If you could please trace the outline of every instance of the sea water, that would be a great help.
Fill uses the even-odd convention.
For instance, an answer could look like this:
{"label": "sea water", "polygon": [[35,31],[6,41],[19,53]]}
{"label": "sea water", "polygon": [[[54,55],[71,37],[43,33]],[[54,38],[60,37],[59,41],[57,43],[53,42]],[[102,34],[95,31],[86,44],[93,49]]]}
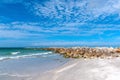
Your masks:
{"label": "sea water", "polygon": [[41,50],[33,48],[32,49],[28,48],[0,48],[0,80],[28,80],[33,77],[37,75],[43,74],[43,73],[52,69],[57,68],[64,64],[68,61],[70,60],[66,59],[58,54],[56,54],[50,51]]}
{"label": "sea water", "polygon": [[35,49],[23,48],[0,48],[0,61],[10,59],[24,58],[31,57],[37,57],[35,56],[39,57],[37,56],[44,57],[45,57],[53,55],[51,51],[48,51],[36,49],[34,48]]}

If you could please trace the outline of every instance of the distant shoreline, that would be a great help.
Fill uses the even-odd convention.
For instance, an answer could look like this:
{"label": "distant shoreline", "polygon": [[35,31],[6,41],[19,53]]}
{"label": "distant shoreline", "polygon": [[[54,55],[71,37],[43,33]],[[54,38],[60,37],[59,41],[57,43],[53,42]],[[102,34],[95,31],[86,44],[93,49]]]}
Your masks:
{"label": "distant shoreline", "polygon": [[100,47],[106,47],[110,48],[111,47],[115,48],[119,48],[120,46],[116,45],[82,45],[76,46],[78,45],[74,46],[76,45],[65,45],[61,46],[26,46],[18,47],[20,46],[15,47],[11,46],[7,47],[0,47],[0,49],[3,48],[38,48],[36,49],[43,48],[71,48],[74,47],[72,48],[77,47],[93,47],[91,48]]}

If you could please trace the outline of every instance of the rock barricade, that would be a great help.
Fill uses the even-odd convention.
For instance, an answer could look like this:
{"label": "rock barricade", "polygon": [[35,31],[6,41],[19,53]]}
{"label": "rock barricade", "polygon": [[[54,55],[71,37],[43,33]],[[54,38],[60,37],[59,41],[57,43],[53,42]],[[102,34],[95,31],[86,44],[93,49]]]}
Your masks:
{"label": "rock barricade", "polygon": [[79,47],[77,48],[44,48],[44,50],[47,50],[52,51],[56,53],[58,53],[62,55],[67,58],[105,58],[108,57],[106,58],[113,57],[119,57],[120,55],[120,48],[115,48],[117,49],[111,48],[91,48],[83,47]]}

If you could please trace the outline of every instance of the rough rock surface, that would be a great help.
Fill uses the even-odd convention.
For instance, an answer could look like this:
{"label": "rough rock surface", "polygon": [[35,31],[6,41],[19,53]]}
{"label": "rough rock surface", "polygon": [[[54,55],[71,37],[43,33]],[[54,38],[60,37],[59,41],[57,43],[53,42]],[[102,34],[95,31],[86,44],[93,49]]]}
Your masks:
{"label": "rough rock surface", "polygon": [[62,55],[67,58],[105,58],[108,57],[106,58],[115,57],[119,57],[120,55],[120,48],[113,48],[101,47],[103,48],[99,47],[93,48],[83,47],[80,47],[76,48],[44,48],[44,50],[47,50],[52,51],[56,53],[58,53]]}

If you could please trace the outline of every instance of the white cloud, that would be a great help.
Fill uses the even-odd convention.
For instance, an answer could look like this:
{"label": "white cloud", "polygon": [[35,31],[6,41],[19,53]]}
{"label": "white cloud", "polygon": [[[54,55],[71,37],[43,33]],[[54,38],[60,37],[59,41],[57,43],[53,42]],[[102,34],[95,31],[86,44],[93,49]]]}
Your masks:
{"label": "white cloud", "polygon": [[[54,36],[80,36],[78,37],[83,36],[90,36],[99,35],[97,36],[101,35],[108,36],[110,35],[116,35],[115,31],[120,32],[120,25],[108,24],[93,24],[87,23],[89,24],[85,23],[67,23],[56,25],[51,27],[48,27],[40,26],[41,23],[32,23],[16,22],[12,22],[14,23],[6,24],[1,23],[0,26],[0,37],[17,38],[23,38],[32,37],[41,38],[39,37],[44,38]],[[110,34],[105,34],[106,31],[112,31],[113,33],[111,34],[111,32],[108,33]],[[49,26],[49,24],[47,25]]]}
{"label": "white cloud", "polygon": [[[39,2],[28,3],[30,4],[28,5],[27,5],[33,13],[41,17],[41,16],[47,18],[51,23],[47,23],[46,21],[47,26],[50,24],[59,23],[56,25],[51,27],[47,27],[48,28],[41,27],[42,29],[41,31],[45,33],[50,33],[50,35],[68,35],[70,34],[74,36],[84,36],[101,35],[108,35],[110,34],[105,34],[106,31],[111,31],[115,32],[116,31],[120,31],[120,25],[112,24],[96,24],[88,22],[90,21],[95,21],[99,20],[99,18],[104,20],[107,17],[111,18],[111,15],[120,15],[120,0],[85,0],[51,0],[47,1],[48,0],[39,3]],[[119,20],[120,18],[120,16],[116,17],[112,17],[112,20],[110,21],[107,19],[110,23],[111,22],[114,20]],[[55,20],[52,22],[51,20]],[[114,35],[117,33],[113,33]]]}
{"label": "white cloud", "polygon": [[7,38],[5,37],[10,38],[18,38],[25,37],[25,34],[17,30],[0,30],[0,37],[3,37]]}
{"label": "white cloud", "polygon": [[[30,6],[32,7],[30,7],[32,11],[33,12],[37,15],[39,16],[43,16],[51,19],[59,19],[64,21],[65,22],[84,22],[94,20],[100,17],[104,19],[107,15],[108,16],[115,14],[118,14],[120,16],[120,0],[113,0],[115,1],[111,0],[74,0],[76,1],[72,0],[68,1],[64,0],[49,0],[51,1],[46,1],[42,3],[35,3],[33,2]],[[120,19],[120,17],[118,18]]]}
{"label": "white cloud", "polygon": [[[21,38],[34,37],[42,37],[42,35],[36,32],[39,31],[43,31],[39,28],[41,27],[34,26],[28,23],[25,23],[21,22],[23,23],[19,22],[16,22],[8,24],[0,23],[0,37],[3,38],[1,37],[8,38]],[[34,31],[34,33],[29,32],[31,31]]]}

